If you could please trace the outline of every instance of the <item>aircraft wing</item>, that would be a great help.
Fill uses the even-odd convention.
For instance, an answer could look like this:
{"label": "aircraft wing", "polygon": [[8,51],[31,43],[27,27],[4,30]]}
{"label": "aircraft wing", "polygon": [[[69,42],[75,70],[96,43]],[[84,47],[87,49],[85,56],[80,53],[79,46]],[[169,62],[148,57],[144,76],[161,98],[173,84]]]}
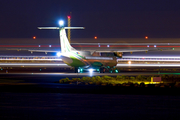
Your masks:
{"label": "aircraft wing", "polygon": [[136,52],[149,51],[148,49],[140,50],[141,49],[137,50],[130,50],[132,49],[127,50],[123,49],[125,50],[97,50],[94,52],[102,52],[106,53],[113,52]]}
{"label": "aircraft wing", "polygon": [[23,51],[30,51],[31,53],[36,52],[50,53],[57,53],[61,51],[59,50],[60,51],[56,50],[46,49],[47,50],[42,50],[38,49],[40,50],[36,49],[31,49],[25,48],[27,49],[21,48],[8,48],[5,50],[10,50]]}
{"label": "aircraft wing", "polygon": [[[94,49],[88,50],[84,49],[81,51],[87,51],[94,52],[107,53],[120,52],[124,52],[122,53],[127,52],[141,52],[145,51],[143,52],[152,51],[153,49]],[[156,49],[156,50],[157,50],[158,49]],[[155,49],[154,49],[154,50],[155,50]]]}
{"label": "aircraft wing", "polygon": [[101,48],[94,48],[90,49],[84,49],[81,51],[85,51],[98,52],[108,53],[117,52],[141,52],[145,51],[143,52],[152,51],[161,51],[168,50],[172,50],[172,48],[139,48],[135,49],[129,48],[115,48],[117,49],[109,48],[103,48],[105,49]]}
{"label": "aircraft wing", "polygon": [[29,50],[27,51],[34,52],[58,52],[60,51],[52,50]]}

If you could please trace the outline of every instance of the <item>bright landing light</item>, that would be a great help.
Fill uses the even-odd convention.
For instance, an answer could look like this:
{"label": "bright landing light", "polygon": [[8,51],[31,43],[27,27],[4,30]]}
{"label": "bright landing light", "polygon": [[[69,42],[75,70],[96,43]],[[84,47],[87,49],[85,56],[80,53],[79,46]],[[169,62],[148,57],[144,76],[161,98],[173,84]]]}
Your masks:
{"label": "bright landing light", "polygon": [[58,51],[56,55],[59,57],[61,56],[61,53],[59,52]]}
{"label": "bright landing light", "polygon": [[92,76],[93,74],[93,69],[92,68],[88,69],[89,71],[89,75]]}
{"label": "bright landing light", "polygon": [[93,69],[89,69],[89,72],[92,73],[93,71]]}
{"label": "bright landing light", "polygon": [[64,21],[60,20],[62,21],[59,21],[59,25],[62,26],[64,26]]}

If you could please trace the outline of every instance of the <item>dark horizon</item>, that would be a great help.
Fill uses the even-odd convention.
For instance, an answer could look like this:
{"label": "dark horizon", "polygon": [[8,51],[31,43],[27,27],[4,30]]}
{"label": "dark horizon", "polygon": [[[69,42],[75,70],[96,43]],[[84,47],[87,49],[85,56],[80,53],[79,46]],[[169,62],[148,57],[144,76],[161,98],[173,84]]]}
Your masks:
{"label": "dark horizon", "polygon": [[102,1],[104,2],[98,0],[89,2],[81,0],[75,2],[71,0],[67,1],[57,0],[37,1],[35,0],[23,2],[19,0],[13,1],[7,0],[1,2],[0,9],[1,13],[0,26],[0,38],[32,38],[34,35],[38,38],[58,38],[58,30],[38,30],[37,27],[40,26],[58,26],[58,20],[62,19],[65,20],[65,26],[67,26],[67,17],[72,11],[71,20],[71,26],[82,26],[86,28],[85,30],[72,30],[71,33],[72,38],[93,38],[95,35],[99,38],[142,38],[145,36],[149,36],[149,38],[180,38],[180,16],[179,18],[180,10],[180,2],[176,1],[162,0],[140,1],[142,0],[134,1],[133,0],[123,1],[116,0],[110,1]]}

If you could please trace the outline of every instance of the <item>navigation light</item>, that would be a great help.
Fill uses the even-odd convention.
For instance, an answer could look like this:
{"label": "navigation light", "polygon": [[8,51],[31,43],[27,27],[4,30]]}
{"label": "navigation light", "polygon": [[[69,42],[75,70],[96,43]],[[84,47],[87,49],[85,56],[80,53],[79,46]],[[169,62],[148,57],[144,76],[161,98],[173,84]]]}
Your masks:
{"label": "navigation light", "polygon": [[83,70],[84,69],[80,68],[80,72],[83,72]]}

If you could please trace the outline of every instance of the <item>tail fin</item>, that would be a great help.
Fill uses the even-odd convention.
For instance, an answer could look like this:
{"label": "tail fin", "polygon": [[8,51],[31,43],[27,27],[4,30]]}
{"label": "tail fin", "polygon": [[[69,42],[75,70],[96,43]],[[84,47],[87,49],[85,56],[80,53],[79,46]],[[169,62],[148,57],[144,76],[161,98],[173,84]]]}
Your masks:
{"label": "tail fin", "polygon": [[84,29],[84,27],[38,27],[38,29],[59,29],[59,33],[61,46],[61,53],[64,53],[72,51],[76,51],[70,44],[66,35],[66,33],[65,29]]}

